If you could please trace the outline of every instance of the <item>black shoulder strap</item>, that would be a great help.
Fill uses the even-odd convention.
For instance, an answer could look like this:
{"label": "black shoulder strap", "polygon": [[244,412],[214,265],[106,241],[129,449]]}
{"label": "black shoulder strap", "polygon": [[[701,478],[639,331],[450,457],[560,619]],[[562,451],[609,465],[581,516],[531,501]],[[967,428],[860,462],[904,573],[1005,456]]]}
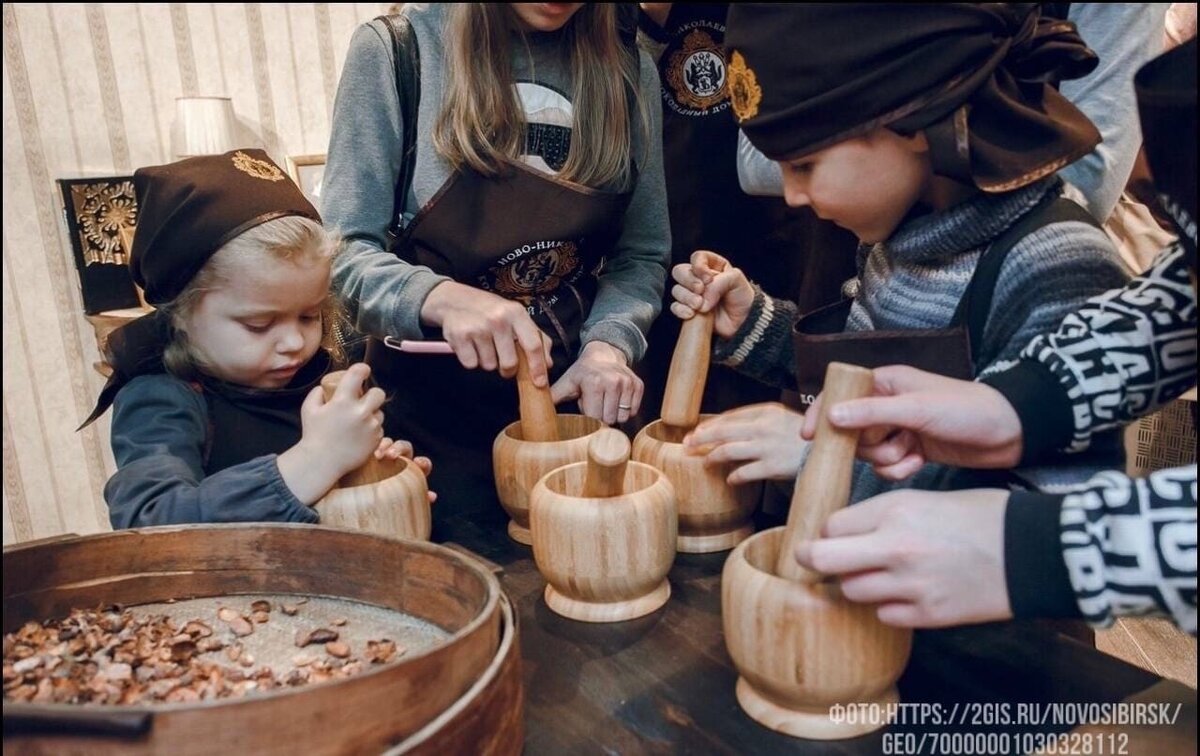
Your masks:
{"label": "black shoulder strap", "polygon": [[401,167],[395,189],[393,213],[389,233],[393,241],[399,235],[401,215],[412,180],[416,154],[416,138],[420,91],[420,74],[419,43],[407,17],[399,14],[378,17],[388,28],[393,44],[393,55],[395,62],[396,89],[403,122],[403,138]]}
{"label": "black shoulder strap", "polygon": [[1100,228],[1100,224],[1089,212],[1078,204],[1058,194],[1052,194],[992,242],[982,254],[969,284],[951,321],[951,326],[967,324],[973,359],[978,346],[983,342],[984,330],[990,314],[996,286],[1004,261],[1013,247],[1025,237],[1039,229],[1052,224],[1070,221],[1079,221]]}

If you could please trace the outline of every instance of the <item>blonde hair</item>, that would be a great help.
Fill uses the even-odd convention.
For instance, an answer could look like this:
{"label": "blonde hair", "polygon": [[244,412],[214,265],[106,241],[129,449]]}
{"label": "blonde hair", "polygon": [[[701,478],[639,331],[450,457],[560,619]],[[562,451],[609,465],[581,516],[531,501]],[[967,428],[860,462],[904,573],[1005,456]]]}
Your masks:
{"label": "blonde hair", "polygon": [[[465,166],[491,177],[520,156],[526,131],[525,115],[515,90],[511,63],[510,32],[520,28],[508,3],[463,3],[450,6],[446,29],[446,82],[442,107],[431,136],[436,151],[456,169]],[[564,43],[569,49],[574,117],[570,148],[560,178],[593,187],[629,186],[632,176],[634,110],[640,125],[643,145],[648,143],[650,131],[648,113],[642,99],[637,51],[624,43],[618,32],[616,4],[588,3],[575,12],[562,31]]]}
{"label": "blonde hair", "polygon": [[[218,249],[174,300],[158,307],[170,318],[172,338],[163,355],[163,362],[168,372],[185,380],[194,380],[204,368],[201,358],[191,347],[187,331],[191,316],[204,294],[229,282],[247,265],[260,266],[283,263],[302,265],[323,264],[330,265],[339,248],[337,240],[318,223],[305,217],[292,215],[279,218],[258,225],[238,235]],[[322,345],[337,359],[341,354],[339,345],[334,336],[336,325],[343,315],[335,297],[330,292],[322,306]]]}

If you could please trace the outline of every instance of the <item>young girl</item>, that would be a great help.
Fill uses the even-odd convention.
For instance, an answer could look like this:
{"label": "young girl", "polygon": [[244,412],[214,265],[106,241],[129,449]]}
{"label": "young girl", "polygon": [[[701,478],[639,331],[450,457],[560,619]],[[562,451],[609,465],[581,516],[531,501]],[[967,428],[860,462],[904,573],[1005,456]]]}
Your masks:
{"label": "young girl", "polygon": [[[556,402],[578,399],[581,412],[609,423],[626,421],[639,405],[643,386],[630,367],[645,351],[645,333],[660,309],[669,240],[659,129],[658,81],[654,68],[622,35],[615,4],[406,4],[397,29],[380,19],[359,27],[351,43],[336,99],[322,200],[325,219],[350,241],[334,265],[334,284],[358,330],[372,336],[366,355],[381,386],[398,390],[386,408],[388,432],[404,436],[439,458],[437,489],[459,509],[495,501],[490,449],[497,433],[517,416],[517,350],[524,351],[536,383],[550,386]],[[384,337],[446,339],[457,357],[409,356],[382,346]],[[543,352],[542,333],[551,340],[551,365]],[[416,75],[405,77],[406,61],[416,61]]]}
{"label": "young girl", "polygon": [[[130,260],[133,276],[157,310],[112,334],[108,357],[115,370],[88,423],[113,404],[112,447],[118,469],[104,489],[114,529],[189,522],[280,521],[318,522],[320,514],[311,507],[346,473],[361,465],[372,454],[394,458],[413,453],[409,444],[383,438],[380,409],[385,396],[380,389],[360,390],[370,369],[355,364],[327,402],[318,383],[330,366],[330,355],[320,346],[331,325],[329,279],[335,241],[321,228],[319,214],[263,151],[248,149],[137,170],[134,180],[140,215]],[[417,460],[428,471],[429,460]]]}
{"label": "young girl", "polygon": [[[697,252],[689,265],[676,266],[673,310],[680,318],[715,309],[718,359],[769,382],[797,382],[802,394],[815,395],[830,360],[873,366],[900,362],[958,378],[971,378],[1016,358],[1023,345],[1095,294],[1122,285],[1125,279],[1104,232],[1077,206],[1060,199],[1062,184],[1053,172],[1092,150],[1099,138],[1093,125],[1045,81],[1084,75],[1096,61],[1066,22],[1043,24],[1034,5],[993,4],[740,6],[731,8],[728,39],[734,110],[749,141],[783,166],[785,197],[791,205],[806,205],[859,236],[859,288],[853,302],[800,319],[791,304],[764,296],[743,274],[712,252]],[[708,460],[739,462],[730,481],[794,477],[804,458],[799,415],[777,405],[759,405],[727,414],[697,428],[688,442],[695,448],[713,444]],[[1122,464],[1120,436],[1112,432],[1082,459],[1019,472],[1038,486],[1077,483],[1102,468]],[[959,487],[969,476],[930,465],[908,483],[917,488]],[[852,491],[854,501],[879,493],[890,485],[860,464]]]}

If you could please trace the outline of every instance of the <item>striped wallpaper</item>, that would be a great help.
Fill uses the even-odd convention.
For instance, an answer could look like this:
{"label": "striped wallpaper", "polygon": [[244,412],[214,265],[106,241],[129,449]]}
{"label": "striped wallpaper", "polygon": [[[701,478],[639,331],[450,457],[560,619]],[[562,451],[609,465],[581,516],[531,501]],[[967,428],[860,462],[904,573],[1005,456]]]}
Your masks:
{"label": "striped wallpaper", "polygon": [[109,445],[107,416],[78,434],[75,429],[88,412],[103,381],[91,366],[99,357],[92,327],[82,316],[81,298],[55,180],[59,178],[131,174],[137,167],[171,161],[170,137],[176,96],[230,95],[245,145],[264,147],[282,166],[287,155],[325,153],[338,76],[354,27],[386,11],[390,4],[208,3],[5,3],[3,9],[3,540],[5,544],[67,533],[89,533],[109,529],[101,488],[114,467]]}

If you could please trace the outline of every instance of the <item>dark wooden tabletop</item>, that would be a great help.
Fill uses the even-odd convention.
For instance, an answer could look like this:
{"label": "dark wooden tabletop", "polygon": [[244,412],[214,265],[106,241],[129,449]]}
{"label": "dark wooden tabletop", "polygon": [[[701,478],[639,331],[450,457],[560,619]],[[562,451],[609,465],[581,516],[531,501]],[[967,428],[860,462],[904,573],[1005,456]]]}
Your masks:
{"label": "dark wooden tabletop", "polygon": [[[501,583],[518,610],[526,699],[527,754],[648,753],[721,753],[904,754],[1028,752],[1049,734],[1071,732],[1076,740],[1057,753],[1196,753],[1196,693],[1066,637],[1037,622],[1016,622],[916,633],[910,663],[898,686],[904,704],[941,704],[940,717],[956,721],[935,724],[934,709],[905,708],[905,721],[852,741],[820,742],[785,737],[757,724],[740,709],[734,695],[736,673],[725,647],[721,624],[720,573],[728,552],[705,555],[679,554],[669,575],[672,597],[663,608],[643,618],[621,623],[589,624],[563,618],[549,610],[542,596],[545,583],[534,563],[531,549],[508,539],[504,529],[506,518],[497,503],[439,521],[435,540],[455,542],[502,567]],[[1098,707],[1047,709],[1049,703],[1093,704],[1129,701],[1172,702],[1165,711],[1172,725],[1115,726],[1083,743],[1076,716],[1101,711]]]}

